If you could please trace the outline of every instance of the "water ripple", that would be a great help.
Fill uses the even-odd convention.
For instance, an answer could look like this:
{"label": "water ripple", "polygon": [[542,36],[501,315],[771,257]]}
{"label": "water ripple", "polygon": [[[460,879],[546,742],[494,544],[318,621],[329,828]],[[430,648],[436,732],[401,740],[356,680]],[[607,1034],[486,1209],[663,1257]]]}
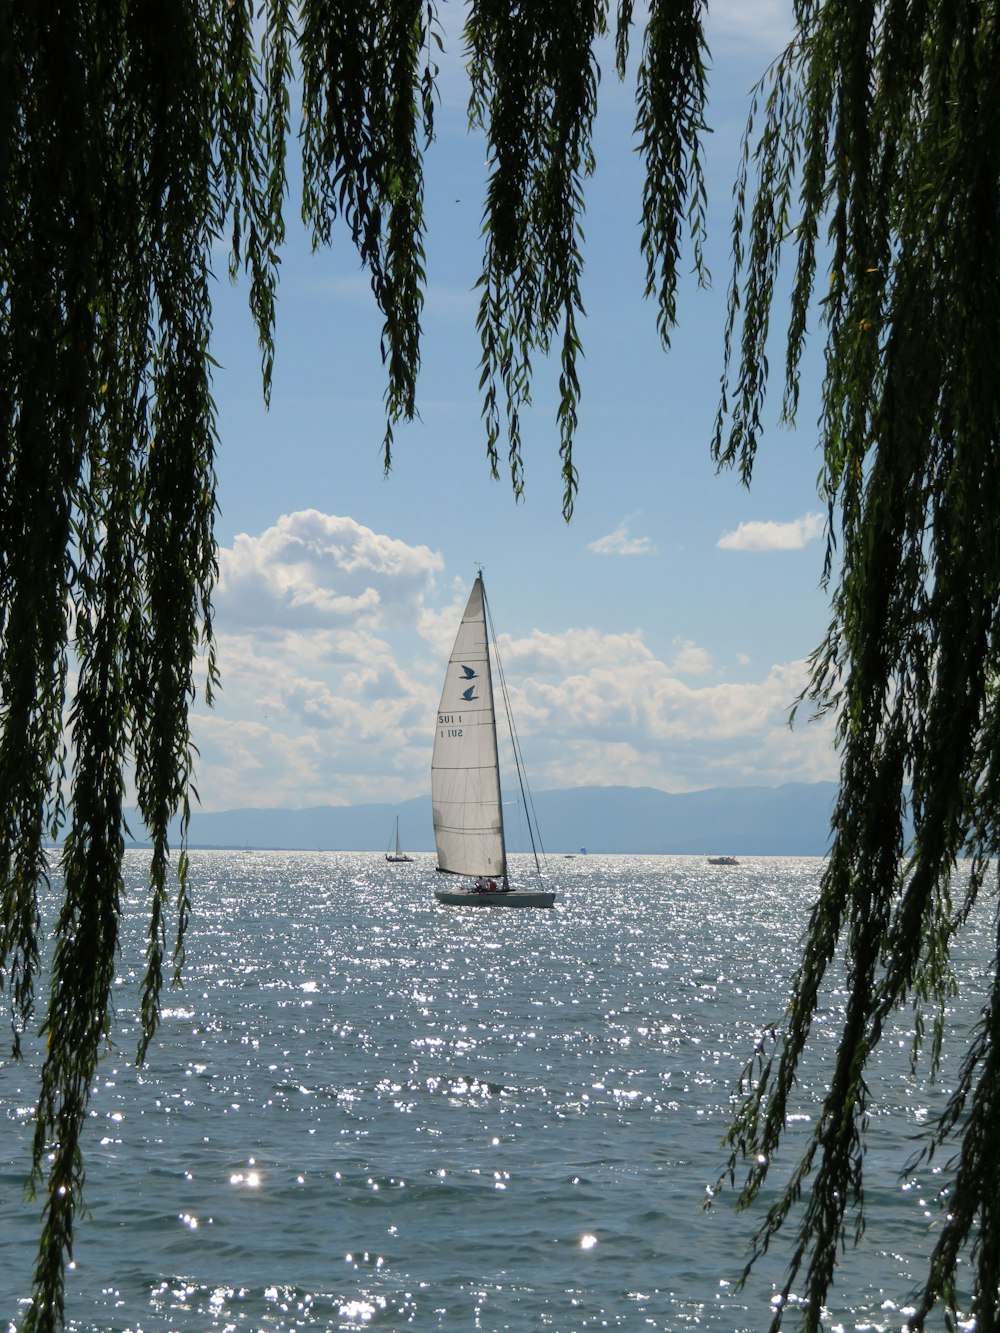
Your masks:
{"label": "water ripple", "polygon": [[[498,1329],[761,1329],[783,1271],[780,1253],[739,1293],[734,1289],[751,1224],[725,1204],[703,1213],[706,1186],[718,1176],[735,1084],[759,1028],[779,1015],[822,863],[816,860],[751,859],[720,874],[699,858],[581,857],[558,863],[560,901],[552,913],[456,911],[435,904],[430,857],[391,870],[375,855],[193,853],[194,916],[183,989],[167,995],[160,1034],[141,1070],[131,1064],[138,1032],[130,1013],[143,971],[141,920],[127,922],[115,991],[120,1026],[93,1093],[87,1149],[89,1221],[82,1221],[67,1295],[75,1330]],[[941,1105],[942,1089],[915,1082],[907,1072],[911,1034],[901,1021],[878,1064],[869,1159],[869,1249],[845,1256],[829,1326],[898,1329],[936,1218],[936,1179],[900,1176],[915,1135]],[[0,1162],[0,1315],[14,1320],[30,1282],[38,1208],[22,1201],[37,1048],[24,1067],[3,1067],[5,1137]],[[816,1087],[805,1086],[788,1133],[808,1134],[830,1033],[843,1000],[833,988],[817,1018]],[[130,901],[142,902],[143,853],[130,854]],[[974,952],[963,964],[972,1004],[978,977]]]}

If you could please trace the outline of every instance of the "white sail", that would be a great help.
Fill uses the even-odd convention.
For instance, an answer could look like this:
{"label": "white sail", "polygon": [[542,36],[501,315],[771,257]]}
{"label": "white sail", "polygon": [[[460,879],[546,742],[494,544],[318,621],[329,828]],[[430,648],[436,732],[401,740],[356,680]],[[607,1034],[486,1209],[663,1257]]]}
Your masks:
{"label": "white sail", "polygon": [[[390,862],[412,862],[413,858],[403,852],[400,841],[399,832],[399,820],[397,815],[395,822],[395,849],[394,853],[387,849],[386,856],[386,860]],[[390,838],[390,846],[393,845]]]}
{"label": "white sail", "polygon": [[494,708],[482,579],[476,578],[450,657],[439,707],[432,759],[431,785],[434,828],[439,870],[470,876],[503,877],[506,871]]}

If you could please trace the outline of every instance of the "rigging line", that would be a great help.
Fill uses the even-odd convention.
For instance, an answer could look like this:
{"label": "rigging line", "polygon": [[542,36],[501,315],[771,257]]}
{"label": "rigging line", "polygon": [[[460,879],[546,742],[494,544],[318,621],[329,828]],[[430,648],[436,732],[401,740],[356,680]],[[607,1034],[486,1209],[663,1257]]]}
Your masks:
{"label": "rigging line", "polygon": [[508,688],[498,647],[491,609],[483,587],[483,601],[493,647],[493,656],[501,689],[511,739],[516,771],[537,873],[541,875],[542,869],[539,859],[539,851],[544,859],[545,853],[532,795],[528,783],[519,738],[513,716]]}
{"label": "rigging line", "polygon": [[541,867],[539,861],[539,850],[544,857],[544,849],[541,845],[541,835],[530,789],[528,785],[520,744],[513,718],[509,695],[503,673],[502,666],[497,658],[498,672],[511,739],[516,771],[521,791],[521,798],[532,848],[537,873],[541,874]]}

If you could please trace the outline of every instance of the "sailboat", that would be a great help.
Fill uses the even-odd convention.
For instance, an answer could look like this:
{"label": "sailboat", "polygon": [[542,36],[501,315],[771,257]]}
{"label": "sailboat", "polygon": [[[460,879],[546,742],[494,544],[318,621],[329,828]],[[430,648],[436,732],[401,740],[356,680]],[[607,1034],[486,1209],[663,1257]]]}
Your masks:
{"label": "sailboat", "polygon": [[[446,905],[553,907],[556,893],[540,884],[534,888],[513,887],[509,882],[505,840],[486,597],[481,570],[472,588],[449,661],[437,716],[431,775],[432,805],[438,872],[457,877],[453,886],[435,888],[437,901]],[[509,723],[522,796],[527,792],[500,664],[497,658],[498,677]],[[536,874],[542,875],[531,811],[525,798],[525,813],[534,851]]]}
{"label": "sailboat", "polygon": [[[395,849],[394,853],[390,853],[388,849],[385,855],[386,862],[401,863],[409,863],[413,861],[413,858],[403,852],[401,848],[399,836],[399,820],[397,815],[395,823]],[[390,838],[390,846],[393,845]]]}

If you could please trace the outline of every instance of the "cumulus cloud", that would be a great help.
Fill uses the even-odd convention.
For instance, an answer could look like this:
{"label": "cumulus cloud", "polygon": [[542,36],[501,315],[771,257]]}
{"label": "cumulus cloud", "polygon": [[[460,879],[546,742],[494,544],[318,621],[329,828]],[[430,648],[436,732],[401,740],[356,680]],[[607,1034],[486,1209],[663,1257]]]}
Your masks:
{"label": "cumulus cloud", "polygon": [[[200,791],[207,809],[270,805],[292,807],[405,799],[426,787],[431,724],[441,684],[403,664],[404,645],[392,634],[382,640],[357,634],[343,637],[330,633],[255,636],[220,632],[218,646],[222,688],[210,713],[199,704],[194,719]],[[314,639],[309,652],[298,651],[304,639]]]}
{"label": "cumulus cloud", "polygon": [[[555,681],[530,681],[514,695],[522,747],[530,763],[541,760],[545,786],[593,784],[647,785],[677,792],[717,785],[739,785],[751,782],[765,785],[835,778],[836,772],[830,720],[809,725],[802,716],[793,730],[788,727],[789,710],[805,682],[806,665],[801,662],[773,666],[761,680],[737,684],[725,682],[695,687],[678,678],[672,664],[638,656],[613,668],[604,665]],[[530,720],[528,729],[519,726],[523,714]]]}
{"label": "cumulus cloud", "polygon": [[425,546],[413,546],[376,532],[351,518],[307,510],[286,515],[258,536],[239,534],[231,547],[220,550],[220,577],[215,602],[219,620],[246,627],[275,626],[290,628],[358,627],[375,630],[402,617],[411,621],[444,564],[440,556]]}
{"label": "cumulus cloud", "polygon": [[674,643],[677,649],[674,657],[670,665],[670,669],[680,675],[695,676],[703,676],[712,670],[712,660],[710,654],[703,648],[690,641],[675,638]]}
{"label": "cumulus cloud", "polygon": [[594,554],[605,556],[624,556],[651,555],[656,553],[656,547],[649,537],[633,537],[628,530],[632,518],[626,518],[612,532],[589,543],[587,549]]}
{"label": "cumulus cloud", "polygon": [[740,524],[736,530],[723,535],[717,542],[718,549],[761,552],[797,550],[823,535],[825,520],[820,513],[811,513],[799,518],[785,522],[769,521],[752,521]]}
{"label": "cumulus cloud", "polygon": [[399,799],[414,794],[439,686],[437,656],[427,652],[422,636],[428,612],[440,599],[441,557],[426,546],[414,546],[369,529],[352,518],[308,510],[286,515],[260,534],[242,534],[220,552],[220,576],[215,601],[216,650],[223,683],[211,713],[197,706],[195,732],[200,751],[199,788],[208,810],[234,804],[295,806]]}
{"label": "cumulus cloud", "polygon": [[[836,777],[831,720],[810,724],[802,713],[794,729],[788,727],[788,712],[806,681],[804,662],[774,665],[759,678],[737,683],[709,678],[709,656],[695,644],[679,641],[667,661],[652,651],[640,633],[608,635],[589,629],[500,640],[500,653],[533,789],[587,784],[646,785],[677,792],[710,786],[811,781]],[[440,690],[441,663],[430,653],[419,668],[391,634],[376,653],[376,640],[353,639],[358,659],[348,664],[329,654],[296,655],[293,640],[223,642],[223,693],[211,717],[197,723],[200,787],[208,808],[266,804],[291,806],[397,800],[427,792],[433,717]]]}
{"label": "cumulus cloud", "polygon": [[[704,17],[710,34],[717,34],[723,38],[752,40],[754,44],[777,43],[782,47],[791,37],[794,25],[791,0],[714,0]],[[650,0],[636,0],[633,17],[638,31],[644,29],[649,17]]]}
{"label": "cumulus cloud", "polygon": [[[213,711],[197,705],[193,719],[199,752],[198,784],[206,809],[389,802],[427,793],[435,713],[444,665],[469,588],[462,580],[441,580],[439,556],[374,533],[354,521],[312,512],[288,516],[257,537],[245,535],[223,554],[224,594],[217,599],[216,634],[222,685]],[[796,661],[749,673],[743,659],[739,684],[725,678],[704,647],[679,636],[662,655],[651,647],[641,629],[605,634],[595,627],[573,627],[559,633],[538,631],[500,638],[501,657],[533,789],[590,784],[652,785],[671,792],[752,782],[766,785],[836,777],[830,720],[788,728],[788,711],[805,684],[806,666]]]}
{"label": "cumulus cloud", "polygon": [[625,661],[654,661],[653,654],[645,643],[641,631],[637,630],[627,633],[606,634],[594,628],[568,630],[557,635],[535,630],[517,641],[506,635],[500,635],[499,645],[504,663],[513,672],[522,676],[535,675],[562,677],[570,672],[602,665],[610,667]]}

